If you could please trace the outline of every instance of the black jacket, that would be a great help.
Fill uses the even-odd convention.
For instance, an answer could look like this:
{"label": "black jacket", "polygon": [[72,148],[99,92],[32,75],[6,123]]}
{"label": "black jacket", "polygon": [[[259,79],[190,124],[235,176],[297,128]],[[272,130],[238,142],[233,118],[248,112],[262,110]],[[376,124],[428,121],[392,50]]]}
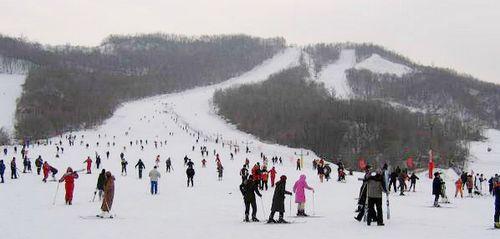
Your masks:
{"label": "black jacket", "polygon": [[98,177],[97,184],[97,189],[100,190],[104,190],[104,185],[106,180],[105,173],[100,173]]}
{"label": "black jacket", "polygon": [[134,166],[140,170],[143,170],[145,167],[144,163],[142,161],[138,161],[138,163]]}
{"label": "black jacket", "polygon": [[250,180],[247,180],[240,185],[240,191],[241,191],[245,201],[251,201],[249,202],[255,201],[255,195],[256,193],[259,197],[263,197],[262,196],[259,191],[257,185],[255,181],[248,179]]}
{"label": "black jacket", "polygon": [[285,194],[292,195],[292,193],[288,191],[286,191],[285,187],[286,181],[283,181],[281,180],[277,182],[276,185],[273,197],[272,206],[271,210],[274,211],[280,212],[284,212],[285,211],[284,202],[285,198]]}
{"label": "black jacket", "polygon": [[186,171],[186,173],[188,177],[193,177],[195,174],[195,170],[192,168],[188,168]]}
{"label": "black jacket", "polygon": [[441,179],[436,177],[433,180],[433,182],[432,186],[433,184],[432,193],[434,195],[441,195]]}

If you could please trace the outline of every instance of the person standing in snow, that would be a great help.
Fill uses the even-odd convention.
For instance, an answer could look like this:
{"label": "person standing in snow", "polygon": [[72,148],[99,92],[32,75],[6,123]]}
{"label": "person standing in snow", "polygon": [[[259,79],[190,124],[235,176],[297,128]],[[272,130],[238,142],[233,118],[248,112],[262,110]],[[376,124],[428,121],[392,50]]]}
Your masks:
{"label": "person standing in snow", "polygon": [[415,175],[415,173],[413,172],[410,177],[410,186],[409,190],[410,192],[413,187],[413,192],[415,192],[416,184],[416,180],[419,180],[419,177]]}
{"label": "person standing in snow", "polygon": [[493,188],[493,194],[495,198],[495,204],[494,223],[495,221],[494,227],[498,229],[500,228],[500,177],[498,176],[496,176]]}
{"label": "person standing in snow", "polygon": [[157,194],[158,190],[158,180],[161,176],[161,175],[158,171],[156,166],[154,166],[154,167],[149,173],[151,188],[151,194],[153,195]]}
{"label": "person standing in snow", "polygon": [[470,174],[468,174],[467,177],[466,184],[468,191],[469,197],[473,197],[473,187],[474,185],[473,180],[473,176]]}
{"label": "person standing in snow", "polygon": [[276,173],[277,173],[275,167],[273,166],[269,172],[270,177],[271,181],[271,187],[274,187],[275,183]]}
{"label": "person standing in snow", "polygon": [[439,196],[440,196],[442,192],[441,191],[442,188],[441,183],[440,173],[439,172],[435,172],[432,186],[432,194],[435,196],[434,201],[434,207],[440,207],[439,202]]}
{"label": "person standing in snow", "polygon": [[223,176],[223,172],[224,168],[220,162],[217,167],[218,176],[218,180],[221,181],[222,181]]}
{"label": "person standing in snow", "polygon": [[170,172],[171,170],[171,161],[170,157],[168,158],[167,159],[165,163],[166,163],[166,172]]}
{"label": "person standing in snow", "polygon": [[[280,182],[279,180],[276,184],[276,187],[274,192],[272,204],[271,211],[268,221],[268,223],[289,223],[283,219],[285,210],[284,202],[286,193],[287,194],[292,196],[292,192],[286,191],[286,181],[287,177],[283,174],[280,178]],[[278,221],[274,221],[274,216],[275,212],[279,212],[279,217]]]}
{"label": "person standing in snow", "polygon": [[252,221],[257,222],[259,221],[256,216],[257,212],[257,207],[256,203],[255,194],[256,194],[260,197],[262,197],[261,193],[259,192],[257,183],[252,179],[254,178],[250,177],[244,182],[240,185],[240,190],[243,196],[245,207],[245,217],[244,221],[249,223],[249,214],[250,206],[252,209]]}
{"label": "person standing in snow", "polygon": [[324,171],[324,173],[326,181],[329,181],[330,177],[330,175],[332,171],[331,166],[330,168],[329,164],[325,164]]}
{"label": "person standing in snow", "polygon": [[98,177],[96,188],[98,193],[99,199],[101,201],[103,196],[105,183],[106,181],[106,173],[105,169],[102,169],[102,170]]}
{"label": "person standing in snow", "polygon": [[121,160],[121,172],[122,176],[126,176],[127,174],[127,167],[128,163],[125,159],[125,158],[122,157]]}
{"label": "person standing in snow", "polygon": [[296,165],[296,170],[299,171],[301,170],[301,162],[300,157],[298,160],[297,158]]}
{"label": "person standing in snow", "polygon": [[11,179],[17,179],[18,175],[17,177],[17,171],[16,160],[15,162],[16,158],[14,156],[13,158],[10,165],[11,169]]}
{"label": "person standing in snow", "polygon": [[82,162],[85,163],[86,163],[86,168],[87,174],[91,174],[91,169],[92,161],[90,157],[89,155],[86,160]]}
{"label": "person standing in snow", "polygon": [[248,170],[244,164],[240,171],[240,175],[242,180],[242,184],[246,179],[247,181],[248,175],[249,175]]}
{"label": "person standing in snow", "polygon": [[316,168],[317,166],[317,173],[319,177],[320,182],[323,183],[324,175],[324,162],[323,164],[321,160],[317,165]]}
{"label": "person standing in snow", "polygon": [[293,187],[293,191],[295,194],[295,201],[298,205],[298,209],[297,216],[308,216],[305,212],[305,204],[306,202],[305,189],[312,190],[313,194],[315,192],[313,188],[308,185],[306,181],[306,177],[303,173],[300,177],[295,183]]}
{"label": "person standing in snow", "polygon": [[95,162],[96,164],[96,168],[99,169],[100,168],[101,160],[100,154],[99,156],[96,152],[96,158]]}
{"label": "person standing in snow", "polygon": [[66,190],[65,197],[65,203],[68,205],[72,205],[73,194],[74,190],[74,180],[78,178],[80,176],[75,172],[73,171],[71,167],[67,167],[67,172],[59,179],[59,183],[64,182],[65,182],[65,192]]}
{"label": "person standing in snow", "polygon": [[37,159],[35,161],[35,165],[37,169],[37,175],[40,175],[41,170],[43,163],[43,161],[40,154]]}
{"label": "person standing in snow", "polygon": [[[372,172],[369,177],[368,175],[367,182],[367,188],[368,206],[367,225],[369,226],[372,221],[376,221],[378,226],[384,226],[383,220],[382,205],[382,192],[385,192],[387,195],[387,192],[384,181],[383,176],[380,171],[376,172]],[[376,212],[375,210],[376,207]]]}
{"label": "person standing in snow", "polygon": [[4,176],[5,168],[6,168],[4,163],[3,160],[0,160],[0,175],[1,181],[0,183],[4,183]]}
{"label": "person standing in snow", "polygon": [[463,197],[463,192],[462,187],[463,189],[463,183],[461,178],[459,177],[455,183],[456,188],[455,195],[455,199],[459,193],[462,199]]}
{"label": "person standing in snow", "polygon": [[188,188],[190,183],[191,183],[191,187],[194,187],[194,183],[193,181],[195,173],[195,171],[193,167],[188,167],[186,171],[187,179],[187,186]]}
{"label": "person standing in snow", "polygon": [[110,214],[111,209],[113,204],[114,198],[115,185],[114,184],[115,178],[111,173],[109,170],[107,173],[106,171],[106,177],[104,185],[104,194],[103,201],[101,207],[102,213],[98,216],[103,217],[112,217]]}
{"label": "person standing in snow", "polygon": [[139,160],[135,166],[136,169],[137,167],[138,171],[139,179],[142,179],[142,172],[144,168],[145,170],[145,166],[142,160],[140,158]]}

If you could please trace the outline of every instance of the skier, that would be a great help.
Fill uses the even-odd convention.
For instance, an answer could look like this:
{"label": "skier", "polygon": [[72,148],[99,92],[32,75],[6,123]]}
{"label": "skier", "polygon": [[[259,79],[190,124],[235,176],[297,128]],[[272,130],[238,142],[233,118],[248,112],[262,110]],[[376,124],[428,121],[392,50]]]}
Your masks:
{"label": "skier", "polygon": [[248,170],[244,164],[240,171],[240,175],[242,179],[242,183],[245,182],[245,181],[248,177]]}
{"label": "skier", "polygon": [[419,180],[419,177],[415,175],[414,171],[410,177],[410,182],[411,182],[409,190],[410,192],[413,187],[413,192],[415,192],[416,184],[416,180]]}
{"label": "skier", "polygon": [[[317,173],[319,177],[320,182],[323,183],[324,175],[324,165],[321,161],[317,164],[316,168],[317,166]],[[340,178],[339,176],[339,180],[340,182]]]}
{"label": "skier", "polygon": [[161,174],[157,171],[157,167],[155,165],[154,167],[149,173],[151,187],[151,191],[150,189],[152,195],[157,194],[158,190],[158,180],[161,176]]}
{"label": "skier", "polygon": [[249,223],[249,215],[250,205],[252,209],[252,221],[257,222],[259,221],[256,216],[257,212],[257,208],[255,196],[256,193],[259,197],[263,197],[262,196],[258,189],[257,183],[250,177],[244,182],[240,185],[240,190],[242,194],[244,199],[245,209],[245,217],[244,221]]}
{"label": "skier", "polygon": [[67,167],[67,172],[59,179],[59,183],[64,182],[65,182],[65,192],[66,190],[65,199],[65,203],[68,205],[72,205],[73,194],[74,188],[74,180],[78,178],[79,177],[77,173],[73,171],[71,167]]}
{"label": "skier", "polygon": [[206,161],[206,159],[202,159],[202,167],[205,168],[206,166],[207,159]]}
{"label": "skier", "polygon": [[264,190],[264,188],[267,192],[268,188],[268,179],[269,175],[267,170],[265,169],[267,168],[264,168],[261,173],[261,190]]}
{"label": "skier", "polygon": [[330,173],[332,172],[331,166],[330,168],[329,164],[325,164],[324,169],[324,173],[326,181],[329,181],[330,177]]}
{"label": "skier", "polygon": [[468,191],[469,197],[473,198],[473,176],[470,174],[468,174],[467,177],[466,184]]}
{"label": "skier", "polygon": [[3,160],[0,160],[0,175],[1,181],[0,183],[4,183],[4,176],[5,168],[6,168],[4,163]]}
{"label": "skier", "polygon": [[95,159],[96,164],[96,168],[99,169],[100,168],[101,160],[100,154],[99,156],[96,152],[96,161]]}
{"label": "skier", "polygon": [[115,188],[114,184],[115,178],[110,171],[106,172],[106,177],[104,185],[104,194],[103,201],[101,207],[102,213],[98,216],[102,218],[107,217],[111,217],[112,219],[112,215],[110,214],[110,210],[111,210],[114,198],[114,192]]}
{"label": "skier", "polygon": [[301,170],[301,161],[299,157],[296,162],[296,170],[299,170],[297,171]]}
{"label": "skier", "polygon": [[390,178],[388,190],[390,192],[391,187],[395,188],[394,189],[394,192],[397,192],[396,182],[398,177],[398,175],[396,171],[392,171],[389,177]]}
{"label": "skier", "polygon": [[124,159],[126,158],[121,158],[121,174],[122,176],[126,176],[127,174],[127,168],[128,162]]}
{"label": "skier", "polygon": [[[106,154],[107,159],[109,159],[110,153],[111,152],[107,151]],[[108,145],[109,147],[109,142]]]}
{"label": "skier", "polygon": [[441,188],[442,190],[441,183],[440,174],[439,172],[435,172],[432,186],[432,193],[435,197],[434,202],[434,207],[440,207],[438,200],[439,200],[439,196],[441,195]]}
{"label": "skier", "polygon": [[10,165],[11,169],[11,179],[17,179],[18,175],[17,177],[17,168],[15,159],[16,159],[14,156],[13,158]]}
{"label": "skier", "polygon": [[218,176],[218,180],[221,181],[222,181],[223,176],[223,172],[224,168],[220,162],[217,167]]}
{"label": "skier", "polygon": [[142,160],[140,158],[139,160],[135,166],[135,168],[138,168],[139,179],[142,179],[142,170],[145,169],[145,166]]}
{"label": "skier", "polygon": [[297,216],[308,216],[305,212],[305,204],[306,200],[305,193],[305,189],[312,190],[313,194],[315,190],[311,187],[309,187],[306,181],[306,177],[303,173],[300,177],[295,183],[293,187],[293,191],[295,194],[295,201],[298,205],[298,209]]}
{"label": "skier", "polygon": [[462,199],[463,197],[463,192],[462,187],[463,183],[461,178],[459,177],[457,181],[455,183],[456,188],[455,195],[455,199],[459,193]]}
{"label": "skier", "polygon": [[103,196],[105,183],[106,181],[106,173],[105,169],[102,169],[102,170],[98,177],[96,188],[98,193],[99,199],[101,201]]}
{"label": "skier", "polygon": [[155,164],[158,168],[159,167],[160,161],[160,155],[157,155],[156,159],[155,160]]}
{"label": "skier", "polygon": [[43,161],[40,155],[39,155],[37,159],[35,161],[35,165],[37,169],[37,175],[40,175],[41,170],[43,163]]}
{"label": "skier", "polygon": [[195,171],[193,167],[188,167],[186,171],[187,179],[187,186],[188,188],[191,181],[191,187],[194,187],[194,183],[193,180],[195,173]]}
{"label": "skier", "polygon": [[269,173],[271,181],[271,187],[274,187],[275,183],[276,173],[277,173],[274,166],[269,171]]}
{"label": "skier", "polygon": [[[286,191],[286,181],[287,177],[283,174],[280,178],[280,182],[279,180],[276,184],[276,187],[274,192],[272,204],[271,211],[268,221],[268,223],[289,223],[283,219],[285,210],[284,203],[285,198],[285,194],[292,195],[292,193],[288,191]],[[275,212],[279,212],[279,217],[278,221],[274,221],[274,216]]]}
{"label": "skier", "polygon": [[171,170],[171,161],[170,156],[168,159],[167,157],[166,164],[166,172],[170,172]]}
{"label": "skier", "polygon": [[[384,181],[383,176],[380,171],[376,172],[372,172],[367,179],[367,188],[368,206],[367,225],[370,226],[372,220],[377,221],[377,226],[384,226],[383,220],[382,207],[382,192],[385,192],[387,195],[387,192]],[[376,212],[374,211],[376,207]]]}
{"label": "skier", "polygon": [[89,155],[86,160],[82,162],[85,163],[86,163],[86,168],[87,174],[91,174],[91,169],[92,161],[90,157]]}
{"label": "skier", "polygon": [[494,183],[493,190],[495,198],[495,207],[494,220],[495,224],[494,227],[498,229],[500,229],[500,177],[497,175],[494,181],[495,181]]}

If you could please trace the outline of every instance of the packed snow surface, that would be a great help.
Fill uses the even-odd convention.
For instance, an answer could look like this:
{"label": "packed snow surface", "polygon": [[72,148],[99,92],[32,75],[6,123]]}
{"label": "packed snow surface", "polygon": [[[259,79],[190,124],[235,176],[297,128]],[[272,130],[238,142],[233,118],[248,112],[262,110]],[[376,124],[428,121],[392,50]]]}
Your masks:
{"label": "packed snow surface", "polygon": [[[32,161],[39,155],[59,170],[58,178],[69,165],[75,169],[85,168],[83,162],[88,155],[93,159],[96,151],[103,157],[102,166],[115,175],[115,197],[112,212],[116,214],[116,219],[81,219],[80,216],[92,216],[100,213],[100,202],[90,202],[94,194],[98,171],[93,164],[93,174],[80,174],[80,178],[75,181],[75,192],[72,206],[64,205],[64,186],[60,186],[57,195],[55,182],[43,183],[36,173],[21,174],[18,180],[9,179],[10,169],[6,169],[6,184],[0,184],[0,231],[3,238],[33,238],[44,239],[64,237],[79,238],[254,238],[382,238],[393,237],[416,238],[498,238],[498,232],[491,230],[493,218],[493,198],[489,196],[475,198],[453,199],[453,181],[457,177],[446,170],[448,190],[452,203],[438,209],[432,207],[431,180],[422,175],[417,185],[417,192],[410,192],[405,196],[390,195],[391,220],[385,220],[386,227],[368,226],[353,219],[360,183],[358,173],[347,177],[346,183],[338,183],[335,179],[321,184],[310,162],[317,157],[311,152],[263,142],[248,134],[239,131],[216,115],[210,101],[215,90],[264,80],[271,74],[297,64],[300,53],[297,49],[290,48],[247,73],[217,85],[198,88],[179,93],[153,97],[124,104],[114,115],[101,126],[93,130],[74,132],[77,137],[76,146],[69,146],[64,136],[49,139],[52,144],[28,147],[28,154]],[[297,223],[281,225],[267,225],[263,223],[243,223],[244,205],[238,187],[241,182],[239,171],[247,157],[251,166],[260,160],[261,151],[269,157],[275,156],[282,157],[284,165],[275,165],[279,175],[286,174],[288,178],[286,187],[289,191],[300,174],[305,174],[310,186],[314,187],[315,193],[307,192],[306,213],[322,217],[308,218],[292,218],[296,211],[296,205],[286,198],[286,219]],[[159,194],[153,197],[149,192],[148,170],[153,167],[156,154],[161,156]],[[263,221],[267,219],[272,201],[273,189],[263,192],[263,200],[257,199],[258,210],[257,217]],[[185,155],[194,160],[196,173],[193,188],[187,188],[183,159]],[[220,155],[224,170],[223,181],[217,181],[214,150]],[[143,159],[147,169],[143,179],[139,179],[134,166],[139,158]],[[127,176],[120,176],[120,164],[119,155],[122,151],[129,163]],[[206,169],[201,167],[200,146],[207,146],[210,153]],[[295,171],[295,160],[304,152],[305,168],[301,171]],[[9,146],[7,155],[0,158],[8,160],[21,156]],[[174,171],[166,174],[164,165],[167,157],[171,157]],[[353,51],[344,51],[340,60],[352,63]],[[57,145],[60,139],[64,148],[60,158],[55,158]],[[489,162],[492,154],[475,161],[477,167]],[[234,155],[234,160],[230,160],[230,152],[234,152],[234,145],[238,145],[240,152]],[[168,142],[155,148],[154,141]],[[142,138],[144,149],[135,143]],[[499,169],[498,161],[488,167]],[[105,151],[110,151],[110,158],[106,160]],[[251,153],[244,153],[247,143]],[[484,142],[473,147],[484,148]],[[17,159],[18,167],[22,169],[22,163]],[[56,195],[56,205],[51,204]],[[337,176],[333,167],[333,179]],[[195,142],[199,133],[200,141]]]}
{"label": "packed snow surface", "polygon": [[343,49],[341,52],[338,60],[324,67],[319,74],[318,79],[319,81],[324,83],[325,88],[330,91],[330,93],[334,94],[336,98],[345,99],[350,98],[353,94],[348,82],[345,71],[349,69],[354,67],[356,63],[356,57],[354,49]]}
{"label": "packed snow surface", "polygon": [[3,127],[9,131],[12,134],[14,125],[16,106],[16,102],[17,98],[21,96],[22,90],[22,86],[24,83],[26,77],[25,75],[9,74],[0,74],[0,100],[1,104],[0,111],[0,127]]}
{"label": "packed snow surface", "polygon": [[377,54],[373,54],[370,57],[355,65],[355,69],[365,69],[371,71],[375,73],[384,74],[393,74],[399,76],[412,72],[411,68],[405,65],[392,62],[384,58]]}

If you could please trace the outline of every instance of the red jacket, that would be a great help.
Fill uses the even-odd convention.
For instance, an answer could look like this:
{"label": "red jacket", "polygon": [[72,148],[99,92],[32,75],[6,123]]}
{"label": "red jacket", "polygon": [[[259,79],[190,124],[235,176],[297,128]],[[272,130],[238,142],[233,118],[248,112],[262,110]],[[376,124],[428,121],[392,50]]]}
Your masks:
{"label": "red jacket", "polygon": [[80,176],[75,172],[71,172],[73,173],[68,173],[64,174],[60,180],[59,181],[59,182],[63,182],[63,181],[67,184],[74,184],[74,180],[78,178]]}

